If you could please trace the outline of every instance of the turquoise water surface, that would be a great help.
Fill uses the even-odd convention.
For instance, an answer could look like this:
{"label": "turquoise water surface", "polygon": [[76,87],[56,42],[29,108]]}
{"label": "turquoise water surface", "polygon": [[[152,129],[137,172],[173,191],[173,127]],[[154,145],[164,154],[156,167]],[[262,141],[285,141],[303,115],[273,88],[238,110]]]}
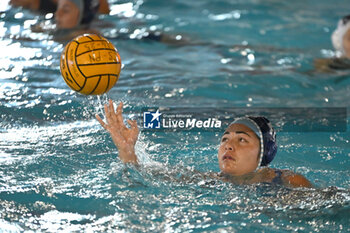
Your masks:
{"label": "turquoise water surface", "polygon": [[[344,108],[347,113],[350,105],[350,71],[341,71],[328,74],[313,72],[313,58],[333,56],[330,36],[339,18],[350,12],[349,4],[344,0],[326,1],[223,0],[177,1],[147,0],[124,1],[110,0],[111,14],[99,18],[110,27],[101,28],[101,32],[117,47],[122,59],[123,67],[118,83],[109,93],[100,97],[80,95],[70,90],[63,80],[59,70],[59,58],[66,42],[55,41],[46,33],[32,33],[29,26],[45,19],[26,10],[11,8],[6,0],[0,3],[0,150],[0,231],[9,232],[191,232],[350,232],[350,149],[349,116],[344,117],[345,126],[339,129],[330,127],[323,131],[300,129],[283,130],[284,118],[278,118],[274,124],[278,131],[278,153],[270,167],[293,170],[307,177],[316,187],[311,189],[291,189],[265,184],[239,186],[197,178],[195,170],[202,172],[219,171],[216,156],[221,132],[191,131],[168,132],[142,129],[136,151],[144,166],[139,169],[122,164],[112,140],[93,117],[97,113],[102,114],[102,106],[108,98],[125,103],[125,117],[141,117],[143,107],[158,106],[177,108],[217,108],[228,109],[285,108],[292,111],[296,108]],[[192,44],[178,46],[136,38],[145,31],[159,31],[172,36],[180,35]],[[119,32],[126,32],[132,39],[115,39]],[[311,123],[305,117],[302,123],[306,126]]]}

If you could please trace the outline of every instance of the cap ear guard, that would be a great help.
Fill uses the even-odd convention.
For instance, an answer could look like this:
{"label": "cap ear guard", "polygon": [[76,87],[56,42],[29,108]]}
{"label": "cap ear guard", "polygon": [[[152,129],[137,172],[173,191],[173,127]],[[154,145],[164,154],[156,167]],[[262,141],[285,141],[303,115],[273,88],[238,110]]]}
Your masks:
{"label": "cap ear guard", "polygon": [[261,162],[259,166],[267,166],[274,158],[277,152],[276,134],[270,122],[267,118],[263,117],[248,117],[251,119],[255,122],[256,122],[260,129],[262,133],[263,137],[263,156],[261,160]]}
{"label": "cap ear guard", "polygon": [[94,18],[98,11],[99,5],[99,0],[69,0],[72,2],[77,6],[80,12],[79,14],[78,25],[86,25],[90,23]]}
{"label": "cap ear guard", "polygon": [[94,18],[98,11],[99,5],[99,1],[97,0],[82,0],[84,5],[83,10],[82,18],[80,24],[84,25],[85,24],[89,24]]}
{"label": "cap ear guard", "polygon": [[265,145],[263,146],[267,148],[264,150],[268,152],[264,154],[261,164],[259,165],[261,166],[266,166],[273,160],[275,156],[277,151],[277,147],[276,143],[272,141],[268,141],[266,144],[266,147]]}

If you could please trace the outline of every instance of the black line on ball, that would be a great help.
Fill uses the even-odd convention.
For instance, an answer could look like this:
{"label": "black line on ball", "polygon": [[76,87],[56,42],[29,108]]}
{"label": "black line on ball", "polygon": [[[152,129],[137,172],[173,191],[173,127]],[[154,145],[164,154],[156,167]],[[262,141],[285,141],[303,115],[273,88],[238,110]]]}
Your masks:
{"label": "black line on ball", "polygon": [[92,41],[94,41],[90,36],[86,35],[86,37],[90,39]]}
{"label": "black line on ball", "polygon": [[[67,79],[65,75],[69,75],[68,74],[67,72],[62,70],[62,63],[65,63],[65,60],[62,61],[61,59],[60,64],[60,70],[63,78],[65,82],[70,88],[74,90],[74,89],[71,85],[68,79]],[[66,55],[66,51],[64,51],[65,57]],[[68,67],[67,68],[68,70]]]}
{"label": "black line on ball", "polygon": [[108,91],[107,90],[109,89],[110,78],[110,76],[108,73],[108,76],[107,85],[105,90],[104,93]]}
{"label": "black line on ball", "polygon": [[95,88],[88,94],[90,95],[96,90],[101,80],[101,75],[99,75],[99,78],[96,85],[95,84]]}
{"label": "black line on ball", "polygon": [[[68,81],[62,72],[61,71],[63,78],[68,86],[72,89],[75,90],[71,85],[69,81],[69,79]],[[68,73],[67,74],[68,76]]]}
{"label": "black line on ball", "polygon": [[85,64],[76,64],[79,66],[86,66],[97,65],[101,65],[116,64],[120,64],[120,62],[105,62],[103,63],[99,63]]}
{"label": "black line on ball", "polygon": [[106,50],[117,52],[113,49],[105,48],[97,48],[99,49],[95,49],[87,51],[81,53],[76,55],[76,57],[78,57],[82,55],[93,51]]}
{"label": "black line on ball", "polygon": [[[75,57],[75,61],[77,68],[82,76],[84,77],[84,82],[82,86],[78,91],[79,92],[83,90],[86,84],[87,80],[85,75],[81,70],[79,67],[79,64],[78,66],[76,55]],[[77,51],[79,46],[77,46],[76,48],[75,55]]]}
{"label": "black line on ball", "polygon": [[[92,41],[83,41],[85,42],[80,42],[80,44],[89,43],[91,43]],[[101,41],[106,42],[106,40],[93,40],[94,43],[95,42],[100,42]]]}
{"label": "black line on ball", "polygon": [[[99,75],[104,76],[105,75],[109,75],[118,77],[118,75],[114,74],[106,73],[104,74],[99,74]],[[86,79],[89,79],[97,76],[98,75],[93,75],[91,76],[86,77]]]}
{"label": "black line on ball", "polygon": [[87,80],[85,77],[84,82],[82,86],[78,91],[79,92],[81,92],[84,88],[87,82]]}
{"label": "black line on ball", "polygon": [[[78,87],[80,88],[80,86],[76,81],[72,74],[68,65],[68,54],[69,48],[71,45],[70,43],[67,48],[67,50],[66,55],[65,53],[66,58],[65,60],[68,71],[71,77]],[[74,90],[75,90],[75,88],[71,88]]]}
{"label": "black line on ball", "polygon": [[[85,74],[81,71],[80,66],[82,65],[79,65],[77,61],[77,57],[75,56],[75,62],[77,66],[77,68],[81,74],[82,74],[84,78],[86,78]],[[78,48],[78,45],[75,52],[76,55],[76,52]]]}

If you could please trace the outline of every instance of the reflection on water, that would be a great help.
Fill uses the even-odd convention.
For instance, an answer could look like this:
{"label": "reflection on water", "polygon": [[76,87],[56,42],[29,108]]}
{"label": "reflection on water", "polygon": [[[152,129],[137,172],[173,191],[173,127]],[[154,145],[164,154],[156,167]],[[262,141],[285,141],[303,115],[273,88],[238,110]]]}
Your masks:
{"label": "reflection on water", "polygon": [[226,183],[198,182],[191,171],[178,171],[193,178],[191,183],[175,181],[174,172],[168,177],[166,172],[161,175],[151,175],[150,170],[159,169],[153,165],[139,171],[131,167],[126,167],[120,164],[113,164],[113,174],[105,167],[64,178],[36,180],[29,186],[21,186],[15,183],[16,189],[9,190],[3,189],[0,195],[1,216],[3,220],[2,227],[9,228],[56,231],[61,230],[94,230],[103,231],[109,229],[122,229],[136,231],[146,231],[150,229],[157,232],[180,230],[210,230],[225,229],[229,230],[262,229],[267,226],[277,230],[285,231],[296,228],[309,231],[326,231],[341,230],[347,227],[348,212],[350,207],[350,190],[333,187],[322,189],[289,189],[268,184],[263,184],[244,186],[237,186]]}

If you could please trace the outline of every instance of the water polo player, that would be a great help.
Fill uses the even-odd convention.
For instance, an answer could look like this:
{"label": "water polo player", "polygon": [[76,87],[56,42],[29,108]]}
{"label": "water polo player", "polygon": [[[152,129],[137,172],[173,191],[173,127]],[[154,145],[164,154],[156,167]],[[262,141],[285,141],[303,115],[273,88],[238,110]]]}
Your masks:
{"label": "water polo player", "polygon": [[[49,13],[53,13],[56,11],[57,7],[57,1],[59,0],[10,0],[10,4],[16,7],[23,7],[34,11],[38,11],[41,13],[45,14]],[[108,1],[106,0],[99,0],[100,5],[98,11],[99,13],[104,14],[109,14],[110,11]]]}
{"label": "water polo player", "polygon": [[[218,160],[221,173],[211,176],[224,181],[239,184],[249,184],[266,182],[278,184],[291,187],[311,187],[311,183],[303,176],[287,170],[279,170],[266,167],[273,159],[277,151],[276,137],[275,132],[270,123],[265,117],[245,117],[239,118],[232,122],[223,134],[218,152]],[[118,150],[120,159],[125,163],[131,163],[137,165],[138,161],[134,148],[137,140],[139,131],[136,121],[127,120],[131,127],[127,128],[123,122],[122,111],[123,104],[121,102],[115,112],[112,101],[110,100],[108,105],[104,106],[105,113],[107,122],[105,123],[97,114],[96,117],[99,122],[110,134]]]}
{"label": "water polo player", "polygon": [[[99,34],[99,32],[92,28],[91,29],[91,24],[95,17],[97,13],[99,5],[99,0],[58,0],[57,11],[56,9],[55,15],[56,27],[54,31],[52,31],[55,40],[60,41],[65,41],[70,40],[75,37],[82,34]],[[32,31],[40,31],[35,28],[32,28]]]}
{"label": "water polo player", "polygon": [[65,29],[70,29],[79,27],[87,27],[92,21],[96,15],[99,5],[99,0],[59,0],[57,10],[55,13],[55,17],[56,23],[58,28]]}
{"label": "water polo player", "polygon": [[332,33],[332,43],[337,52],[338,57],[343,57],[350,58],[350,15],[348,15],[339,20],[336,30]]}
{"label": "water polo player", "polygon": [[337,27],[332,34],[331,38],[333,46],[335,50],[336,56],[332,58],[327,58],[315,59],[314,63],[315,67],[318,71],[327,72],[346,70],[350,70],[350,15],[347,15],[338,21]]}
{"label": "water polo player", "polygon": [[222,136],[218,152],[218,161],[221,172],[219,175],[223,180],[233,182],[233,183],[244,184],[266,182],[274,183],[287,186],[298,187],[310,187],[311,183],[307,179],[300,175],[287,170],[280,170],[268,168],[268,164],[274,159],[277,151],[276,134],[270,122],[264,117],[245,117],[237,119],[231,123]]}

